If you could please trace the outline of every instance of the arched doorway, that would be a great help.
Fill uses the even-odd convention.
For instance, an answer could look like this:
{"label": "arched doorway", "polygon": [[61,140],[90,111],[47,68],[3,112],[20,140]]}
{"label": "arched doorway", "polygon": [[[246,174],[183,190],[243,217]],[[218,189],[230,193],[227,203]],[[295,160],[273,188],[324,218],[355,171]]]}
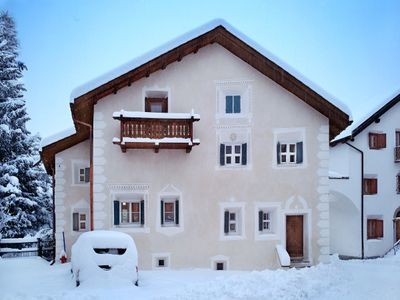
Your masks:
{"label": "arched doorway", "polygon": [[394,223],[395,241],[395,242],[399,240],[400,240],[400,206],[395,212],[393,221]]}

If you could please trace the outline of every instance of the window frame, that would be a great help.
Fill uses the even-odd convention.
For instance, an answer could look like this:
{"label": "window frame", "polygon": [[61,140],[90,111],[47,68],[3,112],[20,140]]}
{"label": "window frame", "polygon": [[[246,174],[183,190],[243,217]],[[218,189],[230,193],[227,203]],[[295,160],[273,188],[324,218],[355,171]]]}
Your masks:
{"label": "window frame", "polygon": [[364,178],[363,181],[363,194],[366,195],[374,195],[378,194],[378,178],[374,177],[370,177],[372,178]]}
{"label": "window frame", "polygon": [[[282,142],[284,143],[280,143],[280,164],[287,165],[294,165],[298,164],[297,161],[297,143],[295,142]],[[283,146],[287,147],[286,148],[286,152],[282,151]],[[290,147],[293,146],[294,151],[290,151]],[[291,156],[293,156],[293,162],[289,160],[291,160]],[[285,158],[285,162],[284,163],[283,158]]]}
{"label": "window frame", "polygon": [[369,131],[368,136],[369,149],[374,150],[378,150],[386,148],[387,139],[386,138],[386,133],[370,132]]}
{"label": "window frame", "polygon": [[399,194],[400,194],[400,173],[396,175],[396,193]]}
{"label": "window frame", "polygon": [[[153,97],[145,97],[145,112],[160,113],[168,113],[168,97],[161,98]],[[151,109],[153,104],[161,105],[161,111],[152,111]]]}
{"label": "window frame", "polygon": [[[245,225],[246,227],[245,218],[245,208],[246,202],[219,202],[220,210],[220,241],[235,240],[241,240],[246,239],[246,234]],[[229,227],[229,219],[227,224],[226,214],[230,212],[235,214],[236,232],[230,232]]]}
{"label": "window frame", "polygon": [[[241,144],[237,144],[231,143],[229,144],[224,144],[225,146],[225,165],[228,166],[237,166],[242,165],[242,149],[243,145]],[[231,149],[231,153],[227,154],[228,151],[227,150],[229,146]],[[238,147],[239,147],[239,151],[237,154],[236,149]],[[239,158],[239,162],[236,162],[236,158]],[[231,162],[229,163],[228,164],[228,160],[229,158]]]}
{"label": "window frame", "polygon": [[[120,217],[119,224],[121,226],[130,226],[141,227],[145,224],[142,224],[142,214],[141,201],[144,201],[140,199],[136,200],[130,200],[132,199],[127,200],[123,199],[124,200],[119,200],[120,204],[119,205],[119,219]],[[132,222],[132,216],[133,212],[132,211],[132,204],[137,204],[138,206],[138,211],[137,213],[139,217],[137,222]],[[128,203],[128,222],[123,222],[123,215],[122,208],[124,203]]]}
{"label": "window frame", "polygon": [[[225,109],[224,111],[225,115],[241,115],[242,113],[242,97],[240,94],[236,93],[230,93],[225,95],[225,103],[224,105]],[[228,107],[228,98],[231,98],[231,107]],[[236,100],[238,97],[238,101],[237,103]]]}
{"label": "window frame", "polygon": [[[161,211],[161,219],[162,217],[161,226],[162,228],[175,227],[180,227],[180,222],[181,222],[180,218],[177,214],[177,210],[180,210],[180,198],[178,197],[161,197],[160,205],[162,206]],[[169,214],[173,213],[173,221],[167,221],[166,216],[166,205],[171,203],[173,207],[172,211],[168,212]],[[179,216],[181,212],[178,212]],[[178,204],[178,209],[177,206],[177,202]]]}
{"label": "window frame", "polygon": [[[72,174],[71,181],[71,186],[76,187],[88,187],[90,183],[90,165],[89,161],[85,160],[81,160],[73,159],[71,161]],[[83,172],[81,175],[81,170],[83,170]]]}
{"label": "window frame", "polygon": [[367,219],[367,240],[382,240],[384,237],[384,220],[376,217],[370,217],[368,218]]}
{"label": "window frame", "polygon": [[[72,232],[85,232],[89,230],[88,227],[89,223],[88,216],[88,212],[85,210],[74,210],[72,214]],[[77,230],[73,228],[75,228],[74,223],[74,214],[77,214]],[[81,220],[81,216],[85,216],[85,220]],[[85,228],[81,228],[81,224],[85,224]]]}

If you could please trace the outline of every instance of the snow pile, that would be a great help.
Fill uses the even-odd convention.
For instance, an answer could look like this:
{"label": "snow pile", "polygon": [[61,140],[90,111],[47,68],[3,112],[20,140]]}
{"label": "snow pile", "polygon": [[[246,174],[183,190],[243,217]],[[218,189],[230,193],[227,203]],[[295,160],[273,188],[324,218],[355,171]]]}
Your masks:
{"label": "snow pile", "polygon": [[[257,272],[256,271],[226,278],[221,277],[213,282],[203,283],[194,286],[188,287],[181,292],[164,299],[267,299],[303,299],[318,298],[325,294],[329,290],[338,290],[343,281],[348,276],[334,263],[332,264],[323,264],[313,267],[301,269],[279,270],[268,270]],[[341,287],[341,292],[345,292]]]}
{"label": "snow pile", "polygon": [[149,112],[133,111],[129,111],[121,110],[113,113],[113,118],[125,117],[126,118],[135,118],[156,119],[190,119],[192,118],[196,120],[200,120],[200,116],[199,114],[195,114],[193,109],[191,113],[159,113]]}
{"label": "snow pile", "polygon": [[278,244],[277,246],[276,244],[276,249],[280,263],[281,266],[284,267],[289,267],[290,265],[290,257],[288,253],[284,247],[280,244]]}
{"label": "snow pile", "polygon": [[[128,235],[121,232],[97,230],[83,233],[72,247],[71,263],[75,279],[81,282],[86,281],[99,282],[97,280],[117,278],[128,280],[132,282],[136,281],[136,268],[138,264],[138,258],[136,246],[132,238]],[[127,249],[123,254],[110,253],[116,251],[116,249]],[[110,270],[101,269],[99,266],[111,266]],[[94,249],[102,249],[104,253],[96,253]]]}

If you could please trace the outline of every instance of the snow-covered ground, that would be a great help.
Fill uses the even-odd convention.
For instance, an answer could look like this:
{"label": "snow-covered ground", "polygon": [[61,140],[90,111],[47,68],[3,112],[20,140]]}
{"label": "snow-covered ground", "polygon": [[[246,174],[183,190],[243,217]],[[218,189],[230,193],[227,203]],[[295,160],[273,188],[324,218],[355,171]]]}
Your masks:
{"label": "snow-covered ground", "polygon": [[116,282],[110,279],[102,282],[94,281],[82,283],[80,287],[76,288],[71,277],[69,264],[49,266],[47,262],[37,257],[5,259],[0,259],[0,299],[75,299],[202,299],[335,299],[400,299],[400,254],[380,259],[361,261],[340,261],[333,257],[333,263],[310,268],[255,272],[216,271],[199,269],[175,271],[170,270],[156,271],[141,271],[140,276],[140,287],[135,287],[131,282]]}

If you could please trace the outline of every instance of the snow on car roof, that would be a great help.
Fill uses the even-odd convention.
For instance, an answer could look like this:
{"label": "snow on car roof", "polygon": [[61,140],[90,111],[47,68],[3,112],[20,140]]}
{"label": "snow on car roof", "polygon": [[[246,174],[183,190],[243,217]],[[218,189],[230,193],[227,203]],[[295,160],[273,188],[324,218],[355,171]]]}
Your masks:
{"label": "snow on car roof", "polygon": [[95,248],[124,248],[133,247],[134,243],[133,239],[127,234],[122,232],[112,231],[100,230],[91,231],[82,233],[79,238],[79,242],[89,243]]}
{"label": "snow on car roof", "polygon": [[170,41],[112,70],[86,83],[75,88],[72,92],[70,98],[70,102],[73,103],[75,99],[108,82],[124,74],[173,49],[219,26],[223,26],[228,31],[266,57],[271,60],[323,97],[332,104],[340,109],[348,115],[352,119],[351,111],[344,103],[331,95],[297,71],[250,38],[235,28],[223,19],[215,19]]}

